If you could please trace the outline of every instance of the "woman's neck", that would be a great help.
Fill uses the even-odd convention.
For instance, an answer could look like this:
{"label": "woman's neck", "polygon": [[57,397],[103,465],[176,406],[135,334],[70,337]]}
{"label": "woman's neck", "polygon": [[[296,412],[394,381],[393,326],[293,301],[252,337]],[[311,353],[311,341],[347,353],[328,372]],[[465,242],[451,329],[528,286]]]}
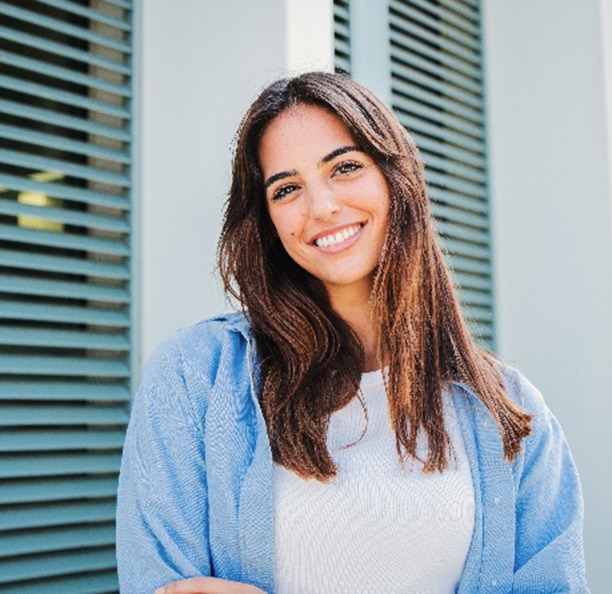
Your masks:
{"label": "woman's neck", "polygon": [[377,328],[375,327],[370,299],[370,289],[358,292],[354,290],[345,290],[341,287],[328,293],[332,307],[343,320],[348,323],[361,341],[364,351],[364,365],[363,372],[373,371],[382,367],[383,362],[378,349],[378,341]]}

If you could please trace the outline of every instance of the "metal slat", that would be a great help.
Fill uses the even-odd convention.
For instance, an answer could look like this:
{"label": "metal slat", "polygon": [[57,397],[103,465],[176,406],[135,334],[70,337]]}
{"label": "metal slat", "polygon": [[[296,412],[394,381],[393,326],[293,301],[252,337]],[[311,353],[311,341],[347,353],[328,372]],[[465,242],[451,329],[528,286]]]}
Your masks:
{"label": "metal slat", "polygon": [[[54,111],[31,107],[26,105],[4,100],[0,100],[0,112],[35,121],[84,132],[94,135],[102,136],[125,142],[131,142],[131,136],[129,131],[97,123],[93,121],[77,117],[69,116]],[[0,76],[0,86],[5,78]]]}
{"label": "metal slat", "polygon": [[482,306],[488,308],[492,308],[492,300],[491,295],[484,292],[477,291],[464,288],[459,288],[458,292],[461,302],[467,305],[471,305]]}
{"label": "metal slat", "polygon": [[390,41],[397,47],[401,47],[406,51],[415,52],[424,57],[431,64],[439,65],[444,68],[452,71],[462,78],[478,84],[482,84],[482,75],[479,68],[464,61],[453,57],[446,53],[430,47],[416,38],[406,35],[392,27],[390,30]]}
{"label": "metal slat", "polygon": [[[108,522],[114,520],[115,506],[114,501],[93,501],[89,502],[68,503],[62,504],[57,503],[44,505],[35,505],[14,509],[0,509],[0,531],[77,524],[81,522]],[[0,570],[0,575],[5,576]]]}
{"label": "metal slat", "polygon": [[86,572],[112,568],[116,565],[114,549],[91,551],[75,551],[58,555],[52,554],[39,557],[35,556],[27,556],[18,560],[0,561],[0,583],[15,581],[25,579],[32,579]]}
{"label": "metal slat", "polygon": [[445,7],[452,11],[453,11],[474,22],[477,23],[479,22],[479,14],[474,8],[466,6],[466,5],[456,0],[439,0],[440,4]]}
{"label": "metal slat", "polygon": [[[395,78],[392,82],[392,92],[401,95],[418,102],[438,113],[435,120],[441,117],[445,119],[450,118],[459,122],[467,121],[477,125],[477,127],[482,128],[484,124],[484,117],[481,109],[477,109],[463,105],[456,100],[447,98],[437,93],[422,89],[420,86]],[[429,118],[432,119],[430,114]]]}
{"label": "metal slat", "polygon": [[21,228],[10,225],[6,225],[0,224],[0,239],[11,241],[54,247],[71,249],[102,253],[113,255],[125,256],[129,256],[129,246],[126,241],[115,241],[87,236],[81,236],[73,234],[52,232]]}
{"label": "metal slat", "polygon": [[66,161],[44,157],[22,152],[0,149],[0,163],[8,164],[40,171],[54,171],[88,180],[93,180],[122,187],[129,187],[130,183],[129,176],[102,169],[76,164]]}
{"label": "metal slat", "polygon": [[473,321],[478,323],[491,324],[491,319],[492,313],[490,309],[485,307],[481,307],[470,305],[465,304],[461,307],[463,312],[468,321]]}
{"label": "metal slat", "polygon": [[453,100],[456,102],[480,111],[484,109],[484,101],[482,95],[476,92],[463,90],[452,84],[449,84],[444,80],[437,76],[435,72],[431,71],[423,72],[413,67],[407,67],[395,59],[391,64],[392,87],[398,83],[402,83],[411,86],[423,87],[438,96]]}
{"label": "metal slat", "polygon": [[462,164],[470,166],[481,171],[486,171],[486,160],[484,156],[473,152],[461,149],[429,137],[422,135],[412,130],[411,134],[415,142],[421,151],[436,155],[458,164]]}
{"label": "metal slat", "polygon": [[111,231],[121,233],[127,233],[130,229],[128,221],[122,218],[116,217],[110,217],[73,210],[51,207],[34,206],[16,201],[0,199],[0,214],[18,217],[21,216],[33,217],[87,228]]}
{"label": "metal slat", "polygon": [[397,79],[393,81],[392,88],[393,103],[418,116],[445,126],[482,139],[483,135],[484,120],[481,112],[465,107],[454,101],[445,99],[422,89],[417,86],[403,83]]}
{"label": "metal slat", "polygon": [[435,184],[446,189],[451,190],[474,197],[486,200],[487,196],[486,190],[483,186],[456,179],[450,176],[444,175],[432,170],[426,170],[426,179],[429,184]]}
{"label": "metal slat", "polygon": [[38,270],[42,271],[91,276],[102,278],[125,280],[129,279],[130,273],[127,266],[111,264],[88,259],[79,259],[44,255],[0,249],[0,266],[29,270]]}
{"label": "metal slat", "polygon": [[453,130],[483,142],[484,140],[484,133],[483,122],[479,122],[472,123],[448,111],[431,108],[419,101],[412,100],[408,97],[404,97],[399,88],[394,88],[392,101],[395,106],[407,113],[411,113],[447,129]]}
{"label": "metal slat", "polygon": [[453,85],[465,92],[471,93],[478,95],[482,93],[482,87],[480,83],[456,72],[447,67],[438,64],[430,60],[421,57],[406,48],[398,42],[392,41],[390,50],[392,66],[391,67],[393,72],[394,63],[401,63],[421,69],[424,73],[428,73],[437,79]]}
{"label": "metal slat", "polygon": [[437,171],[437,172],[450,178],[456,179],[482,185],[486,184],[487,178],[485,174],[477,169],[469,166],[459,164],[449,159],[445,159],[438,156],[427,151],[421,151],[421,155],[423,159],[426,168]]}
{"label": "metal slat", "polygon": [[466,150],[484,154],[485,150],[484,141],[474,139],[460,133],[451,130],[441,125],[430,123],[412,114],[404,112],[398,105],[393,105],[396,111],[396,115],[400,121],[411,133],[418,132],[459,148]]}
{"label": "metal slat", "polygon": [[[25,178],[0,173],[0,186],[12,190],[17,191],[41,193],[51,197],[70,200],[82,203],[108,207],[120,210],[128,210],[131,206],[128,195],[120,196],[66,185],[57,183],[48,183],[40,182]],[[51,207],[44,209],[53,212]],[[100,222],[105,220],[100,216]],[[91,217],[95,215],[87,215]]]}
{"label": "metal slat", "polygon": [[16,585],[12,584],[3,586],[3,594],[50,594],[50,592],[65,594],[108,594],[111,592],[116,592],[119,590],[117,572],[114,570],[110,572],[98,573],[90,573],[80,576],[56,579],[52,578],[48,578],[35,583],[31,581],[21,585]]}
{"label": "metal slat", "polygon": [[392,6],[389,21],[390,25],[400,32],[406,34],[417,42],[422,41],[426,48],[430,43],[433,47],[431,51],[440,53],[446,56],[454,56],[454,59],[465,61],[466,64],[479,69],[481,61],[478,44],[475,49],[467,47],[463,44],[459,43],[451,37],[445,36],[438,26],[435,26],[435,33],[420,25],[423,23],[422,19],[418,25],[405,19],[411,15],[399,11],[395,6]]}
{"label": "metal slat", "polygon": [[400,15],[411,19],[435,31],[437,31],[442,40],[450,39],[457,43],[475,51],[475,52],[480,55],[481,45],[478,35],[471,34],[456,26],[451,26],[444,20],[425,14],[414,7],[415,3],[410,0],[406,2],[391,1],[390,6],[391,11],[394,11]]}
{"label": "metal slat", "polygon": [[462,256],[468,258],[473,258],[477,260],[489,261],[490,253],[488,247],[478,246],[453,239],[454,238],[441,237],[441,243],[443,247],[452,257],[457,256]]}
{"label": "metal slat", "polygon": [[128,10],[132,10],[132,2],[129,0],[103,0],[108,4],[110,4]]}
{"label": "metal slat", "polygon": [[4,345],[40,347],[73,348],[119,351],[127,351],[131,347],[128,338],[123,334],[114,334],[86,331],[38,329],[32,328],[21,328],[12,326],[4,327],[0,326],[0,344]]}
{"label": "metal slat", "polygon": [[0,406],[0,427],[9,428],[47,426],[66,426],[87,425],[91,426],[102,425],[113,425],[126,426],[129,419],[129,414],[124,408],[91,406],[62,405],[50,406],[30,405],[26,406],[22,405],[15,406]]}
{"label": "metal slat", "polygon": [[476,275],[462,273],[455,270],[454,277],[462,289],[466,290],[481,291],[490,293],[492,290],[492,282],[490,278]]}
{"label": "metal slat", "polygon": [[491,265],[490,260],[476,260],[472,258],[455,255],[450,263],[452,269],[455,273],[462,271],[464,272],[489,276],[491,275]]}
{"label": "metal slat", "polygon": [[3,455],[0,459],[0,478],[8,479],[79,475],[84,474],[106,474],[119,472],[121,461],[121,454],[98,453],[88,452],[89,453],[69,454],[64,453],[54,454]]}
{"label": "metal slat", "polygon": [[441,204],[432,201],[430,204],[431,212],[438,222],[445,221],[456,224],[462,224],[471,227],[483,230],[488,230],[490,225],[487,216],[479,215],[472,212],[457,208],[449,205]]}
{"label": "metal slat", "polygon": [[488,206],[486,200],[482,198],[475,198],[459,193],[445,190],[445,189],[433,186],[429,186],[428,191],[431,200],[442,205],[447,205],[459,208],[466,211],[478,214],[488,214]]}
{"label": "metal slat", "polygon": [[75,357],[8,355],[0,355],[0,373],[34,376],[38,375],[61,376],[79,376],[117,378],[129,377],[129,369],[127,364],[119,360],[109,360]]}
{"label": "metal slat", "polygon": [[28,555],[66,550],[108,546],[114,545],[115,529],[114,525],[90,526],[86,525],[82,527],[53,529],[44,531],[38,531],[34,537],[31,533],[23,533],[4,535],[0,534],[0,557],[12,555]]}
{"label": "metal slat", "polygon": [[0,50],[0,62],[11,66],[39,74],[42,73],[48,77],[65,81],[92,89],[103,91],[120,97],[129,98],[131,94],[130,85],[113,83],[97,77],[80,73],[78,71],[56,66],[50,63],[24,57],[13,53]]}
{"label": "metal slat", "polygon": [[60,20],[47,17],[39,13],[17,7],[0,2],[0,13],[10,17],[43,27],[56,32],[64,33],[75,38],[80,39],[127,54],[131,54],[132,50],[131,43],[121,42],[100,34],[92,32],[84,28],[64,22]]}
{"label": "metal slat", "polygon": [[129,65],[94,54],[90,52],[52,41],[39,36],[32,35],[10,28],[0,26],[0,37],[38,50],[42,50],[52,54],[68,58],[72,60],[79,61],[111,71],[120,74],[127,75],[131,75],[131,69]]}
{"label": "metal slat", "polygon": [[124,20],[109,16],[95,10],[64,0],[38,0],[39,2],[86,18],[127,32],[131,31],[131,27],[129,23]]}
{"label": "metal slat", "polygon": [[55,135],[33,131],[27,129],[9,125],[0,124],[0,137],[6,138],[47,148],[53,148],[62,151],[99,158],[115,163],[126,164],[130,164],[131,158],[128,152],[108,148],[88,142],[83,142]]}
{"label": "metal slat", "polygon": [[102,113],[127,120],[130,116],[128,110],[122,106],[90,98],[85,95],[80,95],[56,89],[52,87],[26,81],[16,78],[2,75],[0,78],[0,87],[13,90],[17,92],[30,95],[34,97],[48,99],[55,102],[64,104]]}
{"label": "metal slat", "polygon": [[126,384],[94,383],[88,382],[68,381],[45,381],[15,380],[7,381],[3,380],[0,384],[0,400],[64,401],[120,402],[126,403],[130,401],[130,390]]}
{"label": "metal slat", "polygon": [[489,242],[489,232],[476,229],[463,225],[459,225],[442,221],[437,221],[436,226],[439,233],[445,238],[462,241],[474,245],[488,246]]}
{"label": "metal slat", "polygon": [[[0,485],[0,505],[44,502],[90,498],[110,498],[115,496],[118,482],[116,476],[110,477],[100,477],[49,479],[36,479],[28,481],[4,482]],[[0,552],[3,547],[0,543]]]}
{"label": "metal slat", "polygon": [[[103,450],[120,449],[123,445],[125,435],[123,431],[104,431],[100,430],[80,431],[59,430],[54,431],[42,430],[28,431],[24,430],[16,431],[5,431],[0,434],[0,452],[5,453],[14,452],[37,452],[67,450],[75,450],[98,449]],[[0,529],[8,529],[3,527],[2,512],[0,509]]]}
{"label": "metal slat", "polygon": [[28,320],[45,322],[91,324],[102,326],[125,328],[129,326],[129,316],[125,310],[104,309],[84,306],[64,306],[52,304],[43,304],[0,300],[0,318],[19,320]]}
{"label": "metal slat", "polygon": [[102,286],[91,283],[81,283],[61,281],[41,280],[0,274],[0,292],[57,297],[72,299],[87,299],[97,301],[106,301],[116,303],[129,303],[129,290]]}
{"label": "metal slat", "polygon": [[475,37],[480,37],[480,30],[478,24],[471,19],[467,19],[445,8],[446,2],[434,3],[429,0],[407,0],[412,5],[417,7],[429,13],[441,22],[448,23],[454,26],[458,29],[467,33]]}

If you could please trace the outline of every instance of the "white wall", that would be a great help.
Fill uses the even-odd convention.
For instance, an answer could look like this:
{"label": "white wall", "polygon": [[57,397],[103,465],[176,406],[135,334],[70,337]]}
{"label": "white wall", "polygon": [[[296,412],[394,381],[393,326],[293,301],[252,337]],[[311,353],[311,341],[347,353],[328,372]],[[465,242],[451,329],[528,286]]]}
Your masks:
{"label": "white wall", "polygon": [[611,60],[606,63],[602,20],[603,7],[612,15],[610,0],[514,0],[484,2],[484,15],[495,270],[498,346],[502,356],[516,363],[541,390],[564,427],[580,471],[585,494],[586,514],[585,528],[587,571],[592,592],[606,592],[612,579],[610,555],[612,548],[612,446],[609,438],[612,413],[612,219],[610,104]]}
{"label": "white wall", "polygon": [[227,309],[219,283],[213,274],[216,244],[221,222],[221,212],[229,183],[230,143],[243,112],[259,90],[267,83],[288,72],[316,68],[330,68],[333,62],[333,25],[331,0],[259,0],[255,2],[240,0],[180,0],[142,0],[141,39],[142,79],[140,83],[141,122],[140,297],[141,358],[145,360],[158,342],[175,329]]}

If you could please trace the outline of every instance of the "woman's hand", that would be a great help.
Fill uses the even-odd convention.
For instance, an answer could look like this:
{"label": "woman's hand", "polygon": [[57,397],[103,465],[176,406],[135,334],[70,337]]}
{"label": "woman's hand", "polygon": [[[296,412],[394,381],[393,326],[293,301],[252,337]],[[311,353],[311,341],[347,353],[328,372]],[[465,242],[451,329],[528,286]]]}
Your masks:
{"label": "woman's hand", "polygon": [[154,594],[267,594],[262,590],[252,585],[211,577],[197,577],[173,582],[163,587],[156,590]]}

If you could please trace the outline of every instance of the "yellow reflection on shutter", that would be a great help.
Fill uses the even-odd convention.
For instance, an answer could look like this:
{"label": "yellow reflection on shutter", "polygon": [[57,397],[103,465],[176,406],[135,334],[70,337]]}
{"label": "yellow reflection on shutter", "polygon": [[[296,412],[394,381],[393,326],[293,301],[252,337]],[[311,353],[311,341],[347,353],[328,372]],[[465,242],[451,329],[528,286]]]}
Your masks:
{"label": "yellow reflection on shutter", "polygon": [[[59,232],[64,232],[64,224],[43,218],[27,215],[19,215],[17,218],[17,226],[46,231]],[[38,207],[50,207],[61,208],[63,205],[63,200],[52,198],[42,192],[25,191],[19,193],[17,198],[20,203]],[[43,182],[53,182],[63,179],[64,174],[57,172],[39,172],[29,175],[34,181]]]}

